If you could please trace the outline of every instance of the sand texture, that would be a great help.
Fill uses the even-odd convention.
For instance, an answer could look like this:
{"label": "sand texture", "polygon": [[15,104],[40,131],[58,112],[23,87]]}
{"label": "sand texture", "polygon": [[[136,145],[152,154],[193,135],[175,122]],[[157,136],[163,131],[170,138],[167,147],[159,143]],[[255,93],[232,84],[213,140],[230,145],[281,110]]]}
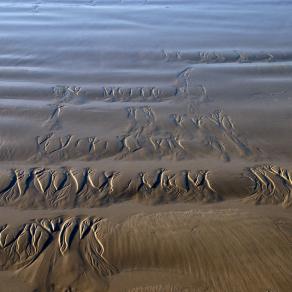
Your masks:
{"label": "sand texture", "polygon": [[292,292],[292,16],[292,2],[272,0],[209,0],[205,1],[177,0],[5,0],[0,2],[0,291],[23,292],[283,292]]}

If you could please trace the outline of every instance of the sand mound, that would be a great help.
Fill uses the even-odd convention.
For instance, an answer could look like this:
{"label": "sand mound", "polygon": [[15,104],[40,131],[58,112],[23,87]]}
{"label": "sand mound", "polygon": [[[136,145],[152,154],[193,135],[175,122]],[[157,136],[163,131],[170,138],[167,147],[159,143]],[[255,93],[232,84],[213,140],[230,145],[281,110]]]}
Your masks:
{"label": "sand mound", "polygon": [[103,257],[104,249],[101,239],[100,229],[101,219],[88,217],[84,218],[65,218],[59,217],[57,218],[45,218],[16,227],[5,225],[1,227],[0,240],[1,249],[0,250],[1,270],[17,270],[20,275],[26,277],[28,281],[38,285],[41,291],[63,291],[63,289],[70,289],[71,285],[79,291],[102,291],[107,288],[107,284],[106,277],[118,271]]}

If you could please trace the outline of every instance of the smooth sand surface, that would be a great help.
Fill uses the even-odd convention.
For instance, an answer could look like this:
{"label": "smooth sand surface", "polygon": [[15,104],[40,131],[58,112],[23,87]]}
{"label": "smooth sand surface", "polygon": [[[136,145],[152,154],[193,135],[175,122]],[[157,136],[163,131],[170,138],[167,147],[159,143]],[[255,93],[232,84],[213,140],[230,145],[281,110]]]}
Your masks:
{"label": "smooth sand surface", "polygon": [[74,0],[3,0],[0,7],[0,291],[52,291],[199,292],[288,292],[292,291],[292,81],[292,2],[272,0],[258,1],[209,0],[205,1],[147,0],[100,1]]}

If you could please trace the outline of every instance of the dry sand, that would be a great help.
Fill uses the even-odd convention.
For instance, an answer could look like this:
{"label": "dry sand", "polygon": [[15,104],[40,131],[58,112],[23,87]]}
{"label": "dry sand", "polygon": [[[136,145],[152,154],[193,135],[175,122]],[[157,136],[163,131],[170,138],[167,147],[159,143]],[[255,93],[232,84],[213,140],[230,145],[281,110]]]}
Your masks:
{"label": "dry sand", "polygon": [[256,1],[210,0],[206,1],[148,0],[99,1],[73,0],[3,0],[0,6],[0,291],[40,291],[187,292],[292,292],[292,40],[292,5],[289,1],[263,0]]}

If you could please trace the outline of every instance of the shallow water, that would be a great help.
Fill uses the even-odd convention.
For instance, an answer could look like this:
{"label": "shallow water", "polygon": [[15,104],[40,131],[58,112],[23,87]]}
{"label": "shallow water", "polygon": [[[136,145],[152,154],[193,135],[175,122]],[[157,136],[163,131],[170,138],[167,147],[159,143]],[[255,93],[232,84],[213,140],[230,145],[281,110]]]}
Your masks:
{"label": "shallow water", "polygon": [[[289,1],[209,1],[58,1],[5,1],[0,3],[0,70],[1,88],[12,87],[14,92],[14,83],[19,87],[17,91],[42,87],[48,87],[58,85],[76,85],[88,88],[110,85],[115,86],[147,86],[163,85],[170,86],[178,74],[191,64],[200,68],[200,64],[193,64],[192,60],[198,52],[211,52],[226,54],[235,51],[254,56],[266,53],[274,55],[288,53],[283,61],[292,61],[291,49],[292,43],[291,21],[292,5]],[[291,69],[291,63],[280,65]],[[176,54],[181,54],[183,58],[176,58]],[[278,65],[272,64],[271,69]],[[188,58],[184,60],[184,53]],[[241,68],[246,66],[241,63]]]}

